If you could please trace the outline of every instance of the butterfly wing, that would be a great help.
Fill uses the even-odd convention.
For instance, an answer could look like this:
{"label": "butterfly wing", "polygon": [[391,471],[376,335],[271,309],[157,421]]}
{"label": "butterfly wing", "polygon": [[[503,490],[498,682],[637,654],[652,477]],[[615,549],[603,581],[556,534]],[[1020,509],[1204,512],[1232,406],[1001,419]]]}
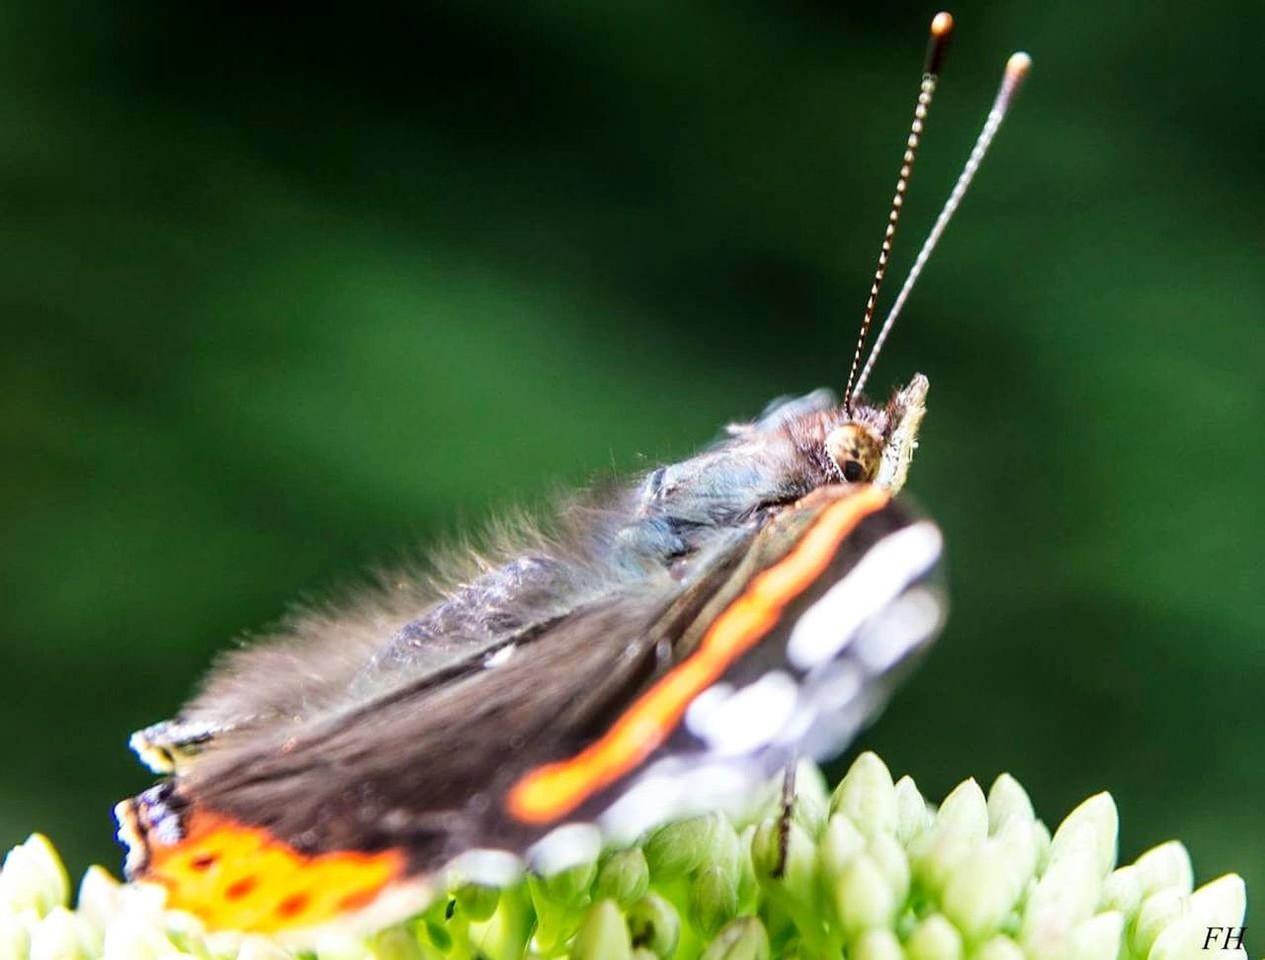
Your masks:
{"label": "butterfly wing", "polygon": [[132,873],[168,886],[173,904],[201,915],[211,926],[267,930],[308,930],[357,908],[378,906],[412,886],[405,913],[419,909],[430,877],[455,858],[478,850],[541,851],[560,824],[595,823],[621,839],[700,807],[731,806],[799,752],[821,758],[841,751],[885,696],[889,682],[938,628],[944,605],[925,579],[939,556],[939,533],[873,488],[825,488],[802,503],[748,524],[670,585],[634,586],[517,633],[493,653],[437,673],[424,673],[359,704],[307,717],[301,724],[249,728],[225,735],[167,783],[122,806],[121,819],[133,848]]}

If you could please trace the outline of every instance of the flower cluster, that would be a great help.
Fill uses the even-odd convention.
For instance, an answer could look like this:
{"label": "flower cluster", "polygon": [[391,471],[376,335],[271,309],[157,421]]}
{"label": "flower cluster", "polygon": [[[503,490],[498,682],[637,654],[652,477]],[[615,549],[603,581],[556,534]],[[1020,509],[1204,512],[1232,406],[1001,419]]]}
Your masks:
{"label": "flower cluster", "polygon": [[1024,789],[1005,774],[985,794],[973,780],[964,781],[936,809],[926,802],[909,776],[894,782],[884,762],[869,753],[860,756],[832,794],[814,767],[800,768],[793,818],[785,831],[775,800],[745,824],[714,813],[661,827],[634,847],[605,851],[598,860],[548,877],[530,875],[510,887],[459,886],[411,921],[369,938],[329,938],[311,951],[292,952],[263,937],[205,932],[193,917],[163,908],[162,890],[118,883],[97,866],[86,872],[71,910],[67,874],[50,843],[38,835],[9,852],[0,875],[0,957],[4,960],[148,960],[162,958],[222,960],[517,960],[525,957],[582,960],[768,960],[773,957],[884,960],[1174,960],[1200,957],[1208,927],[1241,927],[1246,906],[1243,881],[1229,874],[1193,890],[1190,859],[1180,842],[1162,843],[1126,866],[1116,867],[1117,811],[1109,794],[1094,795],[1071,812],[1052,834],[1036,817]]}

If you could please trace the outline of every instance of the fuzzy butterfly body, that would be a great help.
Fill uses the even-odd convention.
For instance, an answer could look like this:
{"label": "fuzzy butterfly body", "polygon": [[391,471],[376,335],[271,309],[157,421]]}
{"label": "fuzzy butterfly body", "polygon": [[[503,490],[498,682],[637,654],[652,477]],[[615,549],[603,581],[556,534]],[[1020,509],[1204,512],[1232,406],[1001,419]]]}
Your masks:
{"label": "fuzzy butterfly body", "polygon": [[[502,884],[528,861],[549,872],[594,857],[601,842],[626,843],[667,820],[708,809],[740,810],[762,800],[762,786],[801,757],[826,760],[840,753],[883,705],[898,679],[940,630],[946,601],[934,578],[942,547],[940,531],[898,499],[915,451],[929,384],[920,374],[877,406],[858,396],[878,347],[982,155],[1027,64],[1012,59],[988,125],[854,386],[860,343],[842,402],[827,389],[776,403],[699,454],[658,468],[602,496],[577,497],[541,528],[526,528],[438,588],[406,575],[347,609],[300,616],[282,634],[228,656],[176,718],[135,733],[132,747],[164,779],[116,808],[129,878],[165,886],[169,905],[195,913],[212,928],[266,931],[304,943],[330,924],[378,927],[419,912],[451,879]],[[933,40],[887,235],[861,333],[865,337],[951,20],[943,13],[932,24]]]}

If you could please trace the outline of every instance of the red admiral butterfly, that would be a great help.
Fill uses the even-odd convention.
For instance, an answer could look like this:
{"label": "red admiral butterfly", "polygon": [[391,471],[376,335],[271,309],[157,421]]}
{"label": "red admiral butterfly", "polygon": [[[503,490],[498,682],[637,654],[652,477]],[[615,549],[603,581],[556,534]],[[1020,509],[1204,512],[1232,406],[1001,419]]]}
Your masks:
{"label": "red admiral butterfly", "polygon": [[801,755],[821,759],[837,755],[884,702],[898,677],[937,633],[945,612],[944,597],[932,579],[941,551],[941,533],[895,497],[904,484],[925,409],[928,381],[921,374],[877,405],[860,394],[889,329],[987,149],[1029,63],[1015,54],[978,142],[858,376],[858,370],[952,20],[942,13],[933,22],[929,53],[881,253],[843,399],[825,390],[777,402],[700,454],[653,470],[629,487],[573,500],[544,529],[524,530],[495,560],[445,588],[404,580],[341,611],[303,616],[281,637],[229,655],[177,718],[134,734],[133,746],[164,781],[116,808],[130,877],[166,886],[171,906],[194,912],[215,928],[309,933],[330,921],[384,924],[421,910],[454,862],[466,879],[502,881],[524,855],[555,867],[595,854],[600,837],[625,842],[663,821],[695,811],[734,807]]}

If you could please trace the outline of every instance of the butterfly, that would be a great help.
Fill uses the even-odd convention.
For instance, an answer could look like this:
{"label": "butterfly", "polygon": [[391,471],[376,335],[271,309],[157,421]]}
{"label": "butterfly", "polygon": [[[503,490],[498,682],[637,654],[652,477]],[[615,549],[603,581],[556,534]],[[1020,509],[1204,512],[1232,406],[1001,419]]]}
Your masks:
{"label": "butterfly", "polygon": [[573,497],[541,526],[524,526],[440,587],[404,575],[342,610],[303,614],[279,636],[227,655],[177,717],[133,734],[134,750],[163,780],[115,809],[129,878],[163,885],[170,906],[196,913],[212,928],[270,932],[302,941],[331,924],[380,926],[416,913],[443,888],[446,871],[477,882],[504,883],[526,860],[556,868],[595,855],[599,844],[630,842],[654,826],[697,811],[737,808],[799,757],[835,757],[873,716],[942,626],[947,603],[935,575],[943,545],[940,530],[897,497],[908,475],[926,408],[929,380],[918,374],[880,403],[860,392],[892,323],[991,141],[1028,65],[1026,54],[1012,57],[981,137],[858,375],[858,369],[952,19],[937,17],[892,212],[843,398],[826,389],[777,401],[694,456],[655,468],[621,487]]}

